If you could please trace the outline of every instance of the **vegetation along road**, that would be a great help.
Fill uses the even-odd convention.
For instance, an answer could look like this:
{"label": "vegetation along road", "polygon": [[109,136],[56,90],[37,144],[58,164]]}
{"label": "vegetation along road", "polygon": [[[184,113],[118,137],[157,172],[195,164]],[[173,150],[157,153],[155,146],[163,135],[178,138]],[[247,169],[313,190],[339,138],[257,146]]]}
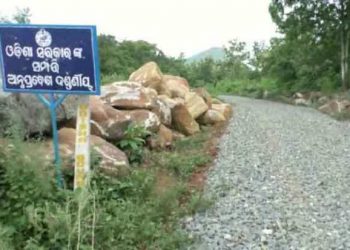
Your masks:
{"label": "vegetation along road", "polygon": [[208,182],[206,188],[206,194],[214,199],[214,205],[206,211],[186,219],[186,226],[189,232],[198,242],[195,249],[350,249],[350,185],[350,123],[337,121],[313,109],[238,97],[225,97],[225,101],[235,103],[234,114],[226,134],[221,139],[219,155],[215,165],[208,174]]}

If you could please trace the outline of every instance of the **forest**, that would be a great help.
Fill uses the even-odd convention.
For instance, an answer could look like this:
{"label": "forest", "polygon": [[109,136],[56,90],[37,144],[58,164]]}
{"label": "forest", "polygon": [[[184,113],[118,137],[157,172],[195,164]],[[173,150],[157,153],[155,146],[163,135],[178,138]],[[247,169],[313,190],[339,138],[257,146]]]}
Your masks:
{"label": "forest", "polygon": [[[261,95],[264,91],[289,95],[295,92],[312,91],[319,91],[330,93],[338,91],[347,90],[349,86],[350,6],[350,0],[329,0],[325,1],[311,0],[274,0],[270,2],[269,10],[272,20],[277,25],[278,36],[273,38],[269,41],[256,41],[252,46],[234,38],[223,47],[225,55],[223,60],[214,60],[209,57],[198,62],[188,63],[183,54],[176,57],[169,57],[154,44],[144,41],[137,41],[121,40],[109,34],[99,34],[99,47],[101,66],[102,82],[107,83],[116,80],[125,80],[130,73],[148,61],[156,61],[163,71],[175,75],[179,75],[188,79],[192,86],[207,86],[211,89],[220,92]],[[2,18],[2,22],[30,23],[30,9],[18,9],[17,13],[11,18]]]}
{"label": "forest", "polygon": [[101,71],[104,76],[103,81],[109,81],[113,79],[123,79],[136,68],[148,61],[152,60],[157,62],[163,71],[183,76],[194,86],[207,86],[218,93],[251,94],[257,97],[262,96],[265,90],[272,94],[278,94],[291,95],[296,92],[319,91],[330,93],[349,89],[349,81],[350,1],[344,0],[337,1],[299,0],[284,1],[280,0],[273,0],[269,7],[271,17],[278,28],[279,36],[271,39],[268,43],[257,41],[250,49],[245,42],[233,39],[224,47],[225,57],[220,61],[215,61],[210,58],[194,63],[187,63],[183,55],[176,58],[169,57],[156,46],[145,41],[119,41],[114,36],[104,35],[99,36],[101,59]]}
{"label": "forest", "polygon": [[[71,192],[71,186],[63,190],[57,188],[54,181],[52,166],[45,166],[34,146],[44,140],[40,136],[32,137],[24,143],[22,138],[18,138],[20,128],[13,127],[6,138],[0,138],[0,249],[181,249],[185,249],[193,241],[178,227],[182,220],[210,206],[212,201],[202,197],[202,193],[188,188],[188,181],[197,168],[210,164],[217,153],[216,145],[211,140],[220,138],[221,133],[204,126],[198,134],[176,142],[166,151],[148,150],[145,146],[149,132],[137,127],[127,127],[125,139],[115,146],[125,147],[136,162],[130,174],[122,178],[114,178],[101,174],[97,169],[100,159],[93,152],[91,165],[93,170],[89,189]],[[282,96],[291,97],[297,92],[303,93],[317,91],[324,94],[347,93],[350,86],[349,57],[350,35],[350,0],[271,0],[269,7],[270,15],[278,30],[279,35],[266,42],[257,41],[252,45],[234,38],[223,47],[225,57],[221,60],[207,59],[189,63],[183,53],[177,57],[170,57],[155,44],[144,41],[121,40],[109,34],[99,34],[98,40],[102,81],[103,84],[127,80],[132,73],[146,63],[152,61],[156,62],[162,72],[187,79],[192,88],[205,87],[215,97],[221,94],[239,95],[257,98]],[[0,18],[1,23],[30,23],[30,9],[19,9],[14,16]],[[68,171],[64,175],[67,184],[72,182],[73,173]],[[142,160],[145,165],[140,168]],[[163,182],[159,185],[160,176]]]}

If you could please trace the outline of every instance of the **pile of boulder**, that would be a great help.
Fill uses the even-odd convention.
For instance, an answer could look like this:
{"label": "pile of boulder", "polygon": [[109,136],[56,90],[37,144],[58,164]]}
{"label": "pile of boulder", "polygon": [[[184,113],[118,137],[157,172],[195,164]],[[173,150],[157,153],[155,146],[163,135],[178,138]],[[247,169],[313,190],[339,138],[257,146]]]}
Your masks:
{"label": "pile of boulder", "polygon": [[[124,153],[114,145],[123,138],[126,130],[130,124],[141,126],[154,134],[149,138],[148,143],[151,148],[163,148],[170,147],[174,140],[195,134],[200,131],[201,125],[212,125],[226,121],[231,116],[232,106],[214,98],[203,88],[191,89],[187,80],[179,76],[163,75],[156,62],[149,62],[131,74],[128,81],[116,82],[102,86],[101,96],[90,96],[91,122],[91,144],[95,150],[101,157],[100,167],[107,172],[116,175],[123,173],[129,169],[128,159]],[[75,114],[77,98],[73,96],[68,98],[58,110],[60,128],[59,132],[60,148],[61,153],[67,165],[73,166],[74,145],[76,119]],[[14,106],[21,106],[23,111],[19,112],[29,119],[25,122],[28,133],[36,133],[40,131],[50,131],[49,115],[43,106],[33,96],[17,94],[7,97]],[[48,141],[46,147],[51,147],[51,142]],[[37,124],[42,120],[44,124]]]}
{"label": "pile of boulder", "polygon": [[348,100],[329,100],[328,102],[318,108],[318,110],[324,113],[332,115],[335,115],[343,113],[350,113],[350,101]]}
{"label": "pile of boulder", "polygon": [[293,96],[295,105],[307,106],[311,106],[317,108],[320,112],[334,116],[335,115],[343,113],[350,113],[350,102],[346,96],[342,95],[338,95],[328,96],[324,95],[320,92],[310,92],[308,93],[295,93]]}

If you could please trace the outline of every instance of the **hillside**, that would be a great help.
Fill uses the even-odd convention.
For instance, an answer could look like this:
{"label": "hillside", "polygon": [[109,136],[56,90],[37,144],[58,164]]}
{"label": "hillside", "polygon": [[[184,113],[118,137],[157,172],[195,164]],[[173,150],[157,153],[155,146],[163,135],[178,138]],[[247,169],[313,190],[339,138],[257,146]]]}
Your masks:
{"label": "hillside", "polygon": [[191,63],[200,61],[206,58],[212,58],[216,61],[219,61],[223,59],[224,57],[224,49],[220,47],[214,47],[207,50],[201,52],[192,56],[187,59],[187,62]]}

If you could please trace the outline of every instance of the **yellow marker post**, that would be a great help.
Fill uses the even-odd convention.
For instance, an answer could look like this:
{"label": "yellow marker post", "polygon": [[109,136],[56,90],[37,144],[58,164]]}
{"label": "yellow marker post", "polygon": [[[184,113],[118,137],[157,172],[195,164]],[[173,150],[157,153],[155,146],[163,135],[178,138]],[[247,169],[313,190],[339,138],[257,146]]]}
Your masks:
{"label": "yellow marker post", "polygon": [[90,113],[89,100],[89,96],[81,96],[79,100],[77,115],[77,120],[76,129],[77,133],[76,135],[75,158],[75,168],[74,185],[74,189],[81,188],[85,187],[88,181],[90,169]]}

